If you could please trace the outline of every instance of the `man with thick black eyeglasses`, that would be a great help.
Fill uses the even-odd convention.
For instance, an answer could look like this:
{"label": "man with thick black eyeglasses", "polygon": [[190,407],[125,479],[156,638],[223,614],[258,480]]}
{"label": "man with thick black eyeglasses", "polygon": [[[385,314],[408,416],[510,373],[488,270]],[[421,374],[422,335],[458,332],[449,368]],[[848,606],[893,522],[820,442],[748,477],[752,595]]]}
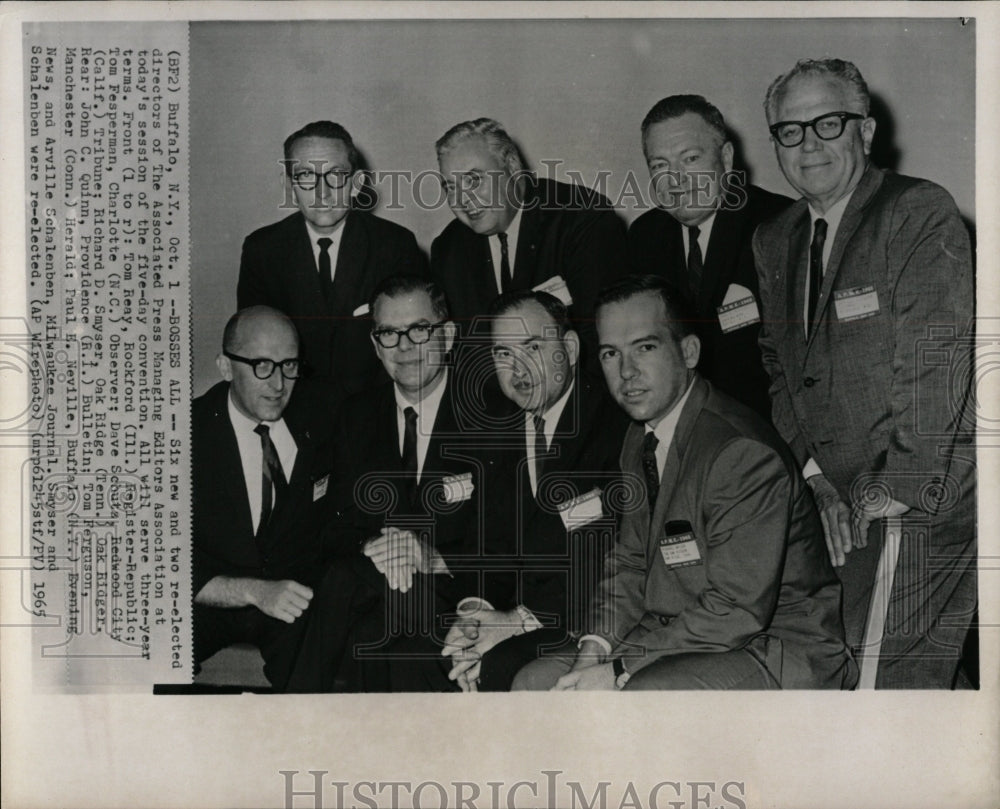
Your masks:
{"label": "man with thick black eyeglasses", "polygon": [[[764,104],[777,160],[787,180],[804,198],[757,230],[753,243],[764,312],[760,344],[771,382],[774,424],[795,453],[820,509],[829,555],[843,582],[845,631],[862,664],[860,688],[950,688],[955,683],[962,646],[976,603],[975,474],[972,423],[966,408],[972,363],[973,273],[968,233],[949,193],[932,182],[883,172],[869,162],[876,121],[869,115],[869,88],[855,65],[838,59],[804,60],[771,84]],[[877,580],[893,582],[884,592],[874,586]]]}
{"label": "man with thick black eyeglasses", "polygon": [[[233,643],[247,642],[258,646],[265,660],[265,674],[276,690],[320,690],[346,643],[346,600],[350,594],[350,580],[324,577],[331,557],[320,530],[331,518],[330,458],[319,437],[317,418],[323,415],[314,405],[299,406],[293,397],[299,374],[299,339],[289,318],[277,310],[260,306],[239,311],[227,323],[217,364],[223,380],[193,402],[193,473],[194,645],[197,664]],[[321,646],[303,647],[307,614],[316,591],[328,588],[337,597],[328,599]]]}
{"label": "man with thick black eyeglasses", "polygon": [[385,381],[379,364],[367,346],[370,321],[366,305],[377,282],[394,273],[426,273],[426,260],[410,230],[363,210],[360,201],[364,183],[360,154],[346,128],[329,120],[311,123],[289,136],[284,145],[285,201],[294,200],[297,212],[248,236],[243,246],[237,295],[240,308],[260,304],[272,306],[291,316],[302,338],[302,359],[321,382],[331,406],[335,406],[347,396]]}

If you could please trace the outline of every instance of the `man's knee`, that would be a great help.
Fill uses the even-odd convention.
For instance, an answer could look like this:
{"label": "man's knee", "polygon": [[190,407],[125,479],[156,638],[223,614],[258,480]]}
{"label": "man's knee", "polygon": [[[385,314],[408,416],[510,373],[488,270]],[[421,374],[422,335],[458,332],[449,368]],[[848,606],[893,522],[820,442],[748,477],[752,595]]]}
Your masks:
{"label": "man's knee", "polygon": [[518,690],[539,691],[550,690],[561,676],[569,671],[570,667],[569,663],[560,658],[541,658],[529,663],[521,669],[514,678],[511,690]]}

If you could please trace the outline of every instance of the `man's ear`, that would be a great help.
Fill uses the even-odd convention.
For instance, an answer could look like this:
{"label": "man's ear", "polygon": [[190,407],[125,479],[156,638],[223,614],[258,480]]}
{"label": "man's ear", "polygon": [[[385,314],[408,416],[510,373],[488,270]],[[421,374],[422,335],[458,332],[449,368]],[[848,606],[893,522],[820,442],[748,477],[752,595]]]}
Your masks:
{"label": "man's ear", "polygon": [[576,330],[570,329],[565,334],[563,340],[566,347],[567,355],[570,366],[576,366],[579,360],[580,352],[580,340]]}
{"label": "man's ear", "polygon": [[[721,148],[721,152],[723,164],[726,173],[731,172],[733,168],[734,152],[734,148],[732,142],[726,141]],[[720,183],[722,178],[719,178]]]}
{"label": "man's ear", "polygon": [[864,150],[865,155],[870,154],[877,123],[874,118],[868,117],[861,122],[861,132]]}
{"label": "man's ear", "polygon": [[456,323],[448,319],[443,325],[443,329],[445,336],[445,353],[451,351],[457,338],[458,332],[458,327]]}
{"label": "man's ear", "polygon": [[382,359],[382,348],[376,338],[374,334],[369,333],[369,337],[371,341],[375,351],[376,355],[381,362]]}
{"label": "man's ear", "polygon": [[689,334],[680,341],[681,352],[685,362],[685,366],[689,369],[693,369],[697,366],[700,356],[700,340],[695,334]]}
{"label": "man's ear", "polygon": [[216,365],[223,379],[228,382],[232,381],[233,377],[231,360],[220,352],[216,357]]}
{"label": "man's ear", "polygon": [[365,172],[362,170],[356,170],[351,178],[351,190],[350,194],[352,199],[355,199],[364,187],[366,176]]}

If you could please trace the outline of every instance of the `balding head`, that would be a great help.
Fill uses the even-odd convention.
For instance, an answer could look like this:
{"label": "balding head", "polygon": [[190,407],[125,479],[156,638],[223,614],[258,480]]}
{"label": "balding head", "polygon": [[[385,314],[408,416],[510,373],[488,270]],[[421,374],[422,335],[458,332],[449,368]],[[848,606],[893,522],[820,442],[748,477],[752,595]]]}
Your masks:
{"label": "balding head", "polygon": [[[231,317],[224,330],[222,352],[217,358],[217,365],[223,378],[230,382],[230,396],[235,406],[245,416],[256,421],[277,421],[287,406],[296,380],[287,377],[288,369],[283,370],[280,364],[298,360],[298,335],[290,319],[280,311],[266,306],[256,306],[241,310]],[[269,360],[275,364],[271,375],[262,379],[257,375],[260,371],[258,360]]]}

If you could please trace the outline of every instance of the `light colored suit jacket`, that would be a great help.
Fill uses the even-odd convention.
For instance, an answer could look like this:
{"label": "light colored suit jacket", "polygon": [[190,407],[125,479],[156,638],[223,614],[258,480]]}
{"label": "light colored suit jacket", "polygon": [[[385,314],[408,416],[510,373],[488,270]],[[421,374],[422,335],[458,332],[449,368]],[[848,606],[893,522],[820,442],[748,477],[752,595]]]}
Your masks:
{"label": "light colored suit jacket", "polygon": [[760,340],[764,364],[771,378],[773,422],[801,465],[812,456],[846,503],[887,496],[925,513],[946,515],[951,522],[974,506],[973,421],[963,412],[971,373],[974,281],[968,234],[950,194],[932,182],[886,173],[869,165],[849,202],[832,245],[817,307],[817,321],[806,341],[802,320],[811,228],[806,200],[801,200],[756,231],[753,248],[760,281],[763,324]]}
{"label": "light colored suit jacket", "polygon": [[[850,688],[857,670],[845,646],[840,613],[841,588],[828,559],[819,518],[793,458],[773,430],[756,414],[698,377],[682,411],[667,458],[654,511],[651,516],[644,495],[638,507],[623,516],[616,550],[608,557],[604,578],[595,594],[589,631],[609,641],[614,656],[625,655],[627,669],[633,673],[665,655],[723,652],[744,648],[759,658],[783,688]],[[623,472],[642,481],[641,450],[645,428],[632,424],[620,454]]]}

